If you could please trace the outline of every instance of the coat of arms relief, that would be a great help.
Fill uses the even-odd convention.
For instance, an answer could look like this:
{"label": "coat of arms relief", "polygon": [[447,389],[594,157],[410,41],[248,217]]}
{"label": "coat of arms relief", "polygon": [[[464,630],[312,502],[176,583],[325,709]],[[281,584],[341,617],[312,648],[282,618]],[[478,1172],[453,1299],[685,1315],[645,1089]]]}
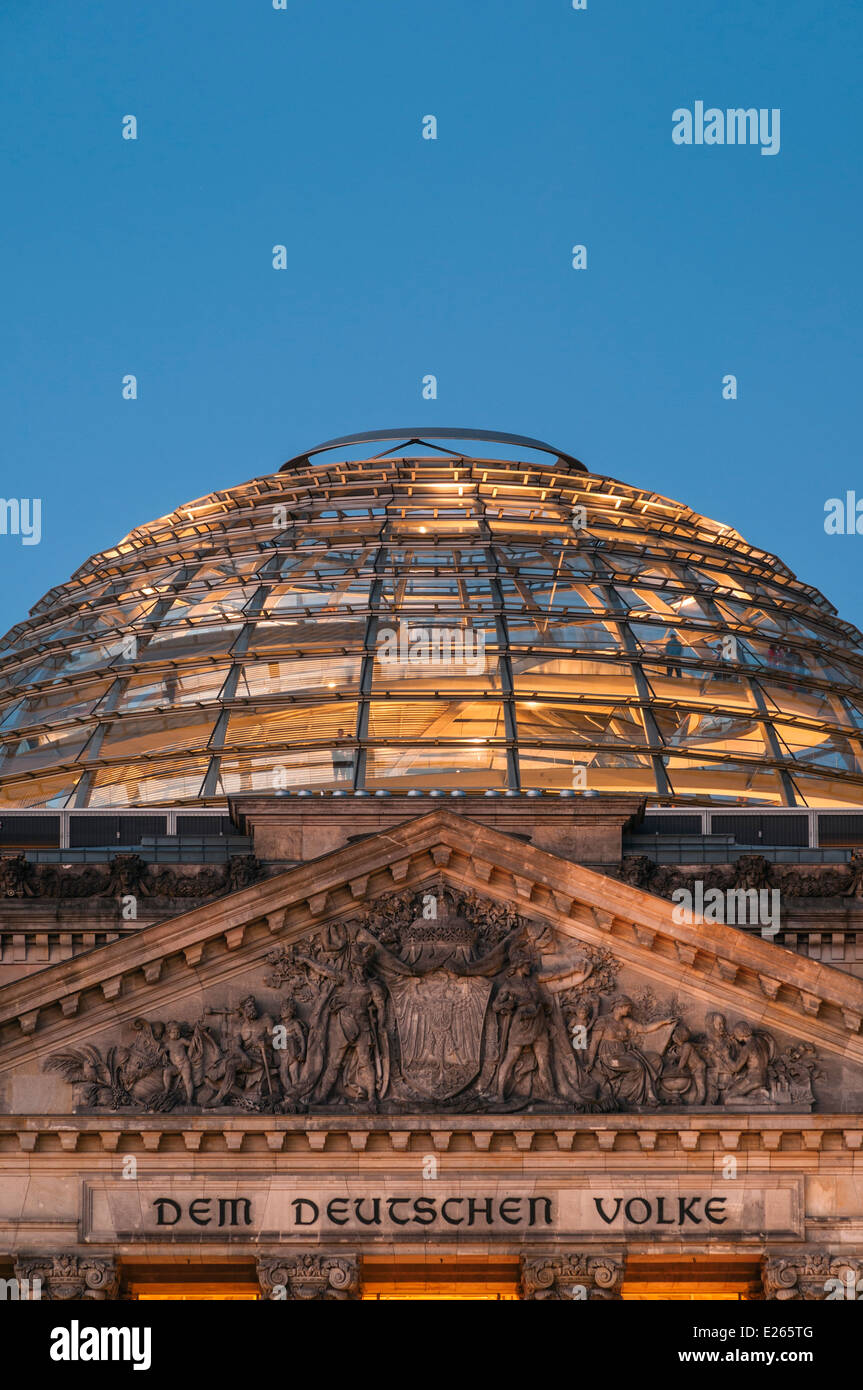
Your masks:
{"label": "coat of arms relief", "polygon": [[203,1111],[236,1108],[262,1113],[401,1113],[614,1112],[670,1107],[813,1108],[813,1082],[821,1078],[814,1047],[804,1042],[780,1048],[771,1032],[709,1012],[700,1027],[690,1025],[676,996],[661,1002],[647,989],[622,990],[620,963],[607,948],[591,946],[520,918],[514,909],[440,886],[426,892],[395,894],[349,922],[328,926],[311,938],[271,953],[263,985],[279,1002],[267,1006],[251,993],[233,1008],[207,1008],[196,1021],[135,1019],[132,1040],[102,1051],[90,1045],[54,1054],[45,1064],[74,1085],[76,1110]]}

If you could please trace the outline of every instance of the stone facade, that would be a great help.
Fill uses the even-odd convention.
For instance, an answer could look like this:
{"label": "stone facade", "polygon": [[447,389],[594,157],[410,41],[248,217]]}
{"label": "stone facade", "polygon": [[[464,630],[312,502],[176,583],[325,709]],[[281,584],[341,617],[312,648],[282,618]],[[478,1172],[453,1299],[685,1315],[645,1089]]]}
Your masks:
{"label": "stone facade", "polygon": [[[573,805],[542,813],[545,847],[506,826],[444,808],[393,823],[374,807],[366,834],[287,868],[269,860],[229,891],[0,987],[0,1254],[7,1274],[53,1298],[123,1298],[151,1266],[238,1271],[267,1300],[339,1300],[360,1298],[373,1267],[507,1263],[523,1299],[619,1299],[636,1266],[744,1262],[765,1298],[858,1297],[863,1257],[863,984],[852,975],[727,925],[677,922],[668,901],[595,865],[571,862],[565,844],[602,833],[619,842],[623,811],[588,805],[586,826]],[[259,856],[258,818],[276,847],[280,802],[275,798],[244,811]],[[293,806],[283,833],[319,850],[316,812],[304,829]]]}

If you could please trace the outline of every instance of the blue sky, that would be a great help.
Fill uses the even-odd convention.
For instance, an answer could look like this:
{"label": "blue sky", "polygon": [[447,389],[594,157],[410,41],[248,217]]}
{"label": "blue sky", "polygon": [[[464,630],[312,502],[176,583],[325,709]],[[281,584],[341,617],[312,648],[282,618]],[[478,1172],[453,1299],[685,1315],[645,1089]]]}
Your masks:
{"label": "blue sky", "polygon": [[[301,449],[338,434],[404,423],[461,424],[540,436],[579,456],[590,468],[683,500],[776,553],[862,627],[861,537],[824,535],[824,500],[863,486],[859,434],[862,8],[797,0],[592,0],[578,13],[568,0],[352,0],[288,0],[285,12],[265,0],[155,0],[58,6],[7,0],[0,24],[5,73],[0,105],[3,157],[3,496],[43,498],[43,542],[34,547],[0,536],[0,631],[92,553],[182,502],[270,470]],[[672,111],[695,104],[781,109],[781,152],[768,158],[755,147],[673,145]],[[588,246],[587,270],[571,269],[572,244]],[[420,399],[424,374],[437,375],[438,400]],[[121,399],[124,374],[138,376],[139,399]],[[724,374],[738,376],[739,399],[722,400]],[[137,142],[120,138],[125,114],[139,120]],[[424,115],[437,116],[438,140],[420,138]],[[288,247],[288,270],[271,268],[275,243]]]}

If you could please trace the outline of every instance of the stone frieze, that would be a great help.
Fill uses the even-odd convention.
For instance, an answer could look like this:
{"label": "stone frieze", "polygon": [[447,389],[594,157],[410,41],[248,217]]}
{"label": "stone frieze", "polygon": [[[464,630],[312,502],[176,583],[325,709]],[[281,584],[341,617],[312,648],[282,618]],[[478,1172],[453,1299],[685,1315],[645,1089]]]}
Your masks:
{"label": "stone frieze", "polygon": [[199,1112],[237,1109],[260,1113],[390,1113],[625,1112],[674,1107],[740,1110],[811,1110],[821,1072],[813,1045],[801,1041],[782,1046],[769,1030],[713,1011],[696,1024],[676,997],[659,1002],[649,989],[620,987],[621,965],[609,949],[572,941],[521,919],[514,909],[440,886],[430,893],[397,893],[347,923],[332,924],[303,942],[274,950],[263,984],[280,998],[276,1008],[250,993],[233,1008],[206,1007],[195,1020],[136,1018],[131,1034],[102,1050],[90,1044],[53,1054],[44,1064],[71,1084],[76,1111]]}

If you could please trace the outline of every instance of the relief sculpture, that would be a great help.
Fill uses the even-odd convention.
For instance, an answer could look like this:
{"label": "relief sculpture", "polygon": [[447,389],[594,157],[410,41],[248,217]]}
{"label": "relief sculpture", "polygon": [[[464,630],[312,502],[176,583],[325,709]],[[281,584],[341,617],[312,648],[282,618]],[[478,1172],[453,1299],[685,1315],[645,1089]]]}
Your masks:
{"label": "relief sculpture", "polygon": [[662,1107],[812,1108],[819,1070],[813,1046],[798,1042],[781,1050],[769,1031],[709,1013],[700,1030],[685,1018],[676,996],[660,1004],[648,989],[625,994],[618,988],[619,963],[609,950],[560,938],[547,927],[522,921],[514,910],[439,886],[433,892],[396,895],[348,923],[330,925],[308,940],[272,951],[263,985],[278,998],[268,1007],[250,993],[233,1008],[208,1008],[194,1021],[134,1019],[131,1041],[100,1050],[91,1045],[55,1054],[44,1064],[72,1084],[76,1110],[202,1111],[236,1108],[265,1113],[354,1111],[398,1114],[431,1109],[443,1112],[621,1112]]}

